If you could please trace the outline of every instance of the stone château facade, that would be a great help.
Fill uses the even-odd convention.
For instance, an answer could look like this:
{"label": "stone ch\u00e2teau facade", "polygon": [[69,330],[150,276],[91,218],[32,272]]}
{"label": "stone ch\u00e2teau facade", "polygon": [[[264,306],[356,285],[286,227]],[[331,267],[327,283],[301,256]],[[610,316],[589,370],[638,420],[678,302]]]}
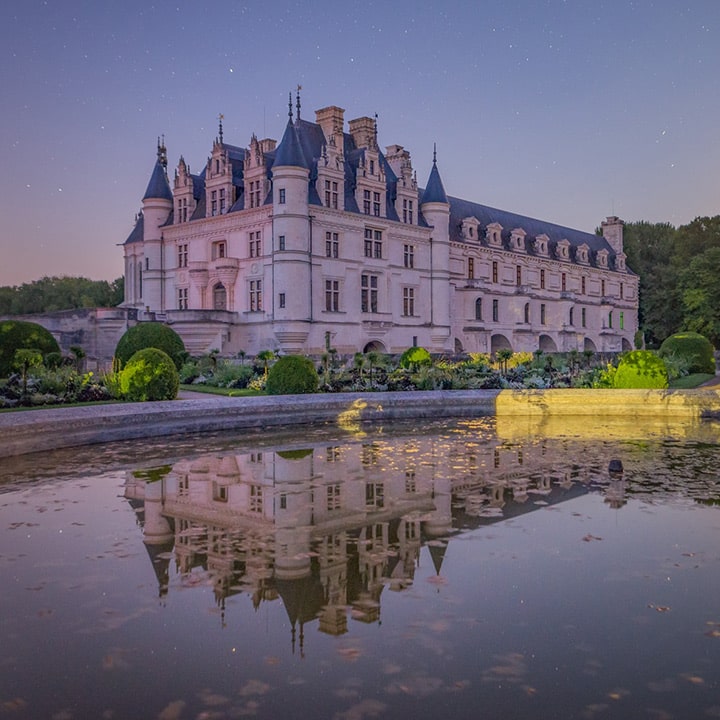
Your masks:
{"label": "stone ch\u00e2teau facade", "polygon": [[285,353],[319,354],[332,347],[343,355],[373,349],[396,354],[415,344],[437,353],[467,352],[588,350],[613,352],[630,349],[637,329],[638,279],[625,265],[622,220],[612,216],[602,223],[602,237],[446,196],[436,159],[424,188],[419,187],[408,151],[398,144],[379,149],[377,121],[365,116],[350,121],[346,130],[343,109],[333,106],[317,110],[315,123],[301,118],[299,96],[295,116],[291,105],[282,141],[252,137],[248,149],[226,143],[221,122],[209,159],[198,175],[181,156],[170,187],[164,143],[158,143],[158,155],[135,227],[125,242],[125,307],[137,309],[139,318],[165,320],[182,336],[191,354],[218,348],[224,355],[270,349]]}

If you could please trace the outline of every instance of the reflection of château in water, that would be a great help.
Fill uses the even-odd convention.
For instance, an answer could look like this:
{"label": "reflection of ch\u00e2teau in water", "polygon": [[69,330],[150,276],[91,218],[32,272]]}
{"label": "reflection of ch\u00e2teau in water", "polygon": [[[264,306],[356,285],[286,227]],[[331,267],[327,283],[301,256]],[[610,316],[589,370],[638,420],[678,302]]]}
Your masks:
{"label": "reflection of ch\u00e2teau in water", "polygon": [[247,592],[255,605],[281,598],[295,633],[299,627],[301,644],[304,623],[318,618],[319,630],[336,636],[347,632],[349,619],[370,623],[379,621],[382,590],[401,591],[412,584],[422,545],[426,545],[438,575],[451,534],[510,518],[587,492],[591,476],[587,469],[557,471],[544,443],[504,444],[481,437],[477,440],[417,437],[300,450],[268,451],[184,460],[156,471],[132,473],[127,480],[125,495],[135,506],[142,500],[144,539],[159,579],[161,595],[168,591],[170,559],[174,556],[179,576],[191,582],[194,570],[205,570],[212,579],[218,604],[223,608],[227,596]]}

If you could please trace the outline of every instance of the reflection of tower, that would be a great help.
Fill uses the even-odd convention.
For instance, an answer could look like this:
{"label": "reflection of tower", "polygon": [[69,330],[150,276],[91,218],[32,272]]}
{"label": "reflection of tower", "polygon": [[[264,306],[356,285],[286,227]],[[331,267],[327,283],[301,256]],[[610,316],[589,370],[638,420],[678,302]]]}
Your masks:
{"label": "reflection of tower", "polygon": [[450,477],[435,477],[433,480],[433,488],[432,499],[436,509],[424,517],[423,529],[424,533],[429,537],[437,537],[446,535],[451,530],[452,524],[452,484]]}
{"label": "reflection of tower", "polygon": [[383,571],[387,561],[388,553],[388,523],[374,523],[363,528],[359,534],[358,551],[358,563],[361,585],[361,589],[357,598],[352,602],[353,607],[352,618],[367,623],[377,622],[380,615],[380,605],[379,601],[383,586]]}
{"label": "reflection of tower", "polygon": [[319,617],[319,630],[330,635],[341,635],[347,632],[347,617],[346,613],[347,597],[347,532],[342,532],[324,537],[317,547],[320,570],[320,581],[322,585],[325,604]]}
{"label": "reflection of tower", "polygon": [[604,502],[608,503],[612,509],[618,509],[624,506],[627,501],[625,496],[626,492],[626,482],[622,476],[614,476],[611,474],[609,483],[605,491]]}
{"label": "reflection of tower", "polygon": [[391,576],[390,589],[396,591],[403,590],[411,584],[414,577],[416,563],[418,559],[421,542],[421,524],[419,519],[414,517],[405,517],[400,520],[398,527],[398,545],[399,561],[393,569]]}
{"label": "reflection of tower", "polygon": [[154,482],[147,482],[145,485],[145,522],[143,530],[143,539],[146,544],[162,544],[172,540],[174,535],[167,518],[163,514],[163,484],[162,479]]}

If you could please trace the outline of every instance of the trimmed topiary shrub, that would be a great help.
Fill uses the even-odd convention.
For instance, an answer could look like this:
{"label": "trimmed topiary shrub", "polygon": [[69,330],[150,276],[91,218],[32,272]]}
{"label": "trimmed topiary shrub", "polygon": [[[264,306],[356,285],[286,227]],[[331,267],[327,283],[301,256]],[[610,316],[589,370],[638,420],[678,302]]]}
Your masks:
{"label": "trimmed topiary shrub", "polygon": [[25,321],[11,320],[0,322],[0,377],[8,377],[13,370],[17,350],[24,349],[37,349],[44,358],[51,353],[60,353],[59,345],[51,333],[39,324]]}
{"label": "trimmed topiary shrub", "polygon": [[157,322],[144,322],[129,328],[120,339],[115,350],[115,358],[119,363],[121,370],[137,351],[147,348],[156,348],[165,352],[173,361],[177,370],[181,368],[187,355],[183,341],[178,334],[167,325]]}
{"label": "trimmed topiary shrub", "polygon": [[663,389],[668,387],[668,374],[663,360],[651,351],[636,350],[623,355],[614,374],[613,387],[620,389],[634,389],[638,388]]}
{"label": "trimmed topiary shrub", "polygon": [[305,356],[289,355],[280,358],[269,370],[266,383],[266,392],[271,395],[315,393],[319,385],[319,377],[311,360]]}
{"label": "trimmed topiary shrub", "polygon": [[179,375],[174,363],[168,354],[156,348],[146,348],[137,352],[130,358],[120,374],[119,381],[119,390],[123,398],[132,401],[143,401],[170,400],[176,398],[179,386]]}
{"label": "trimmed topiary shrub", "polygon": [[420,366],[432,364],[432,359],[430,354],[424,347],[411,347],[404,351],[399,360],[400,367],[408,369],[415,369]]}
{"label": "trimmed topiary shrub", "polygon": [[698,333],[688,331],[674,334],[667,338],[662,344],[659,350],[660,357],[674,356],[683,359],[687,362],[687,373],[715,373],[714,348],[708,339]]}

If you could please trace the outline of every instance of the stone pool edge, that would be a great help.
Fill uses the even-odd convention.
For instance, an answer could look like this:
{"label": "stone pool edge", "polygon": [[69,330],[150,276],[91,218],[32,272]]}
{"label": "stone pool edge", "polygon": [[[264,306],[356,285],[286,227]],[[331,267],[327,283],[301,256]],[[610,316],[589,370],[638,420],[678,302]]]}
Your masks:
{"label": "stone pool edge", "polygon": [[361,423],[403,419],[436,419],[485,416],[542,418],[554,416],[648,418],[696,421],[706,417],[720,418],[720,389],[693,390],[464,390],[382,393],[352,393],[232,398],[223,396],[209,396],[171,401],[57,408],[0,414],[0,458],[56,449],[114,441],[167,436],[185,433],[251,428],[272,428],[331,422],[345,428]]}

